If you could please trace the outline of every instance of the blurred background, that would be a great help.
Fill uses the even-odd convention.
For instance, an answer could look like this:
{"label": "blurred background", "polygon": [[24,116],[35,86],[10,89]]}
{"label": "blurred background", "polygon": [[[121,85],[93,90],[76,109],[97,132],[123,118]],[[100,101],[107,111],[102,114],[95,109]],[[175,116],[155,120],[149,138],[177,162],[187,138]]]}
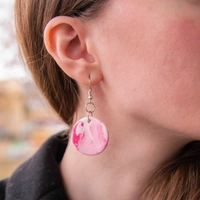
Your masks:
{"label": "blurred background", "polygon": [[25,65],[20,58],[16,41],[14,27],[13,12],[14,0],[0,0],[0,179],[10,176],[17,166],[18,166],[32,155],[33,155],[46,139],[55,133],[66,128],[62,122],[58,117],[51,109],[40,94],[32,80],[30,75]]}

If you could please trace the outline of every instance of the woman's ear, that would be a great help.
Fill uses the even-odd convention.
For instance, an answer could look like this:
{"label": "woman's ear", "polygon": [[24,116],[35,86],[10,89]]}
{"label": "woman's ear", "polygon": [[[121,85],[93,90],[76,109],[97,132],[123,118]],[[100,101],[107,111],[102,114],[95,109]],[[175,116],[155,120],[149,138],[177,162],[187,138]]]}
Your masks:
{"label": "woman's ear", "polygon": [[90,39],[89,41],[86,34],[87,32],[87,28],[85,24],[80,19],[63,16],[59,16],[52,19],[46,26],[44,33],[44,42],[47,50],[55,60],[62,70],[69,76],[78,82],[84,85],[88,85],[88,80],[90,76],[92,85],[96,84],[102,80],[102,75],[97,57],[95,56],[95,52],[88,52],[90,44]]}

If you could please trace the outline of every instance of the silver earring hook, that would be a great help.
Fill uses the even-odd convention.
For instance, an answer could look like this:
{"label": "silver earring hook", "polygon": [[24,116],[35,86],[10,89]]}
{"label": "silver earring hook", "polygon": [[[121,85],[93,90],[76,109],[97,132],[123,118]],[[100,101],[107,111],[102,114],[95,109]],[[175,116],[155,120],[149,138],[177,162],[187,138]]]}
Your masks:
{"label": "silver earring hook", "polygon": [[92,91],[91,82],[90,75],[89,78],[89,84],[88,97],[89,102],[91,103],[92,99],[93,99],[92,95]]}
{"label": "silver earring hook", "polygon": [[97,109],[96,108],[93,102],[92,101],[93,98],[92,93],[91,80],[89,75],[89,83],[88,98],[88,103],[86,103],[85,107],[86,113],[87,111],[88,122],[92,121],[90,120],[90,116],[91,118],[93,116],[93,112]]}

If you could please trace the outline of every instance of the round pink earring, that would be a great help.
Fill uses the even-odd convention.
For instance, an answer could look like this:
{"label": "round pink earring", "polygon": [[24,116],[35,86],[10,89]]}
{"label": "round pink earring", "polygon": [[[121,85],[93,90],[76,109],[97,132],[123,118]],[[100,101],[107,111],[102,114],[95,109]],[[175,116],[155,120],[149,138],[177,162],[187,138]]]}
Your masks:
{"label": "round pink earring", "polygon": [[87,117],[83,118],[76,122],[72,129],[72,141],[75,146],[77,150],[83,154],[92,156],[95,155],[100,154],[106,147],[108,143],[108,133],[106,127],[103,122],[100,121],[100,120],[93,117],[93,113],[96,109],[94,104],[92,101],[93,97],[92,96],[92,91],[90,78],[89,79],[88,103],[85,104],[85,109],[87,113]]}

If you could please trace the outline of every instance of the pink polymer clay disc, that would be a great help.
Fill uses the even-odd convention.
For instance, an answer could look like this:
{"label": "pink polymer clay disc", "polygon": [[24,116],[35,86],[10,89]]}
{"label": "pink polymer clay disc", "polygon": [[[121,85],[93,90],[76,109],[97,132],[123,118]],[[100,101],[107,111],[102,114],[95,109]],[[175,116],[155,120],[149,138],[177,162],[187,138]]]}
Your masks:
{"label": "pink polymer clay disc", "polygon": [[104,124],[99,120],[93,117],[88,118],[90,119],[89,122],[87,117],[84,118],[80,119],[74,126],[72,130],[72,141],[78,151],[86,155],[95,155],[99,154],[106,148],[108,141],[108,133],[106,128]]}

